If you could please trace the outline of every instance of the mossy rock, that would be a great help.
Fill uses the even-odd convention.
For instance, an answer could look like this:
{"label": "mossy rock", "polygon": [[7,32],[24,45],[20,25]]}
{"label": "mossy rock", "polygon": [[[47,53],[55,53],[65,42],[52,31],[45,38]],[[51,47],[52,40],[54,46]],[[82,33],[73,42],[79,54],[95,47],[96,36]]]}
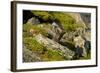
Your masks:
{"label": "mossy rock", "polygon": [[53,16],[47,11],[30,11],[34,14],[33,15],[43,20],[44,21],[54,20]]}
{"label": "mossy rock", "polygon": [[34,39],[35,38],[29,37],[28,38],[24,38],[23,42],[27,49],[28,49],[38,54],[42,61],[58,61],[65,60],[65,59],[61,54],[60,56],[59,51],[54,50],[47,48],[42,44],[41,44]]}
{"label": "mossy rock", "polygon": [[30,11],[34,14],[33,15],[47,22],[52,21],[53,22],[54,21],[61,25],[64,29],[64,30],[69,31],[76,31],[77,28],[82,27],[83,27],[82,24],[78,23],[77,24],[75,18],[74,18],[69,14],[65,12],[56,12],[50,11],[52,12],[48,11]]}
{"label": "mossy rock", "polygon": [[40,53],[41,53],[46,49],[43,45],[43,44],[38,43],[35,39],[31,37],[28,37],[23,39],[23,44],[29,49],[35,52]]}

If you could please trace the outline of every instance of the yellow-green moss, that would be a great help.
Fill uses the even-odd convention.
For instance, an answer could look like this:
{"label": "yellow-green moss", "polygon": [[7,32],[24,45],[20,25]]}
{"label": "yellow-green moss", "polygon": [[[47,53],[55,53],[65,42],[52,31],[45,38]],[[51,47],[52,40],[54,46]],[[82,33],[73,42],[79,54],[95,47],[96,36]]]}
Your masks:
{"label": "yellow-green moss", "polygon": [[42,53],[46,48],[41,44],[37,42],[34,38],[30,37],[26,37],[28,38],[24,38],[23,41],[24,45],[29,49],[33,51],[38,53]]}

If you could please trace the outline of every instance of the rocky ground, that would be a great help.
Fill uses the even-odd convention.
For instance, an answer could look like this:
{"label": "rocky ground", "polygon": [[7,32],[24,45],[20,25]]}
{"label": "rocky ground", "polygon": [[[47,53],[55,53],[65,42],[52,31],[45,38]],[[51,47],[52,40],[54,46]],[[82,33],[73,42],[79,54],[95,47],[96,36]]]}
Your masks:
{"label": "rocky ground", "polygon": [[91,44],[90,46],[91,40],[91,20],[90,22],[91,15],[88,13],[71,13],[59,12],[55,12],[37,11],[23,11],[23,62],[30,62],[47,61],[53,61],[70,60],[88,59],[89,59],[92,57],[90,56],[91,52]]}

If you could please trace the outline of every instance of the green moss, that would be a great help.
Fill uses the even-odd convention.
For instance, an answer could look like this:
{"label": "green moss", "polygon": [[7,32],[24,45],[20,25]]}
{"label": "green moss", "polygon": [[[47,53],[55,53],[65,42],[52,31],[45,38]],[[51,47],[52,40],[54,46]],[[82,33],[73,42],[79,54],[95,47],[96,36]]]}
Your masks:
{"label": "green moss", "polygon": [[32,36],[28,33],[30,32],[23,32],[23,37],[29,37]]}
{"label": "green moss", "polygon": [[73,24],[75,23],[75,19],[70,16],[69,14],[62,12],[56,12],[52,13],[52,14],[57,22],[61,24],[63,28],[67,31],[72,31],[73,29]]}
{"label": "green moss", "polygon": [[69,31],[76,31],[78,27],[79,28],[84,26],[83,25],[78,23],[76,23],[75,19],[68,14],[66,13],[55,13],[53,14],[56,20],[61,24],[65,31],[66,29],[67,33]]}
{"label": "green moss", "polygon": [[38,53],[42,53],[46,48],[41,44],[37,42],[34,38],[28,37],[29,38],[24,38],[23,41],[24,45],[29,49],[33,51]]}
{"label": "green moss", "polygon": [[45,21],[49,20],[53,20],[53,16],[47,11],[31,11],[33,14],[34,15],[38,17],[39,18],[43,19]]}
{"label": "green moss", "polygon": [[75,21],[69,14],[62,12],[52,12],[52,16],[53,15],[55,19],[59,20],[59,22],[63,24],[63,23],[66,24],[71,24],[75,23]]}

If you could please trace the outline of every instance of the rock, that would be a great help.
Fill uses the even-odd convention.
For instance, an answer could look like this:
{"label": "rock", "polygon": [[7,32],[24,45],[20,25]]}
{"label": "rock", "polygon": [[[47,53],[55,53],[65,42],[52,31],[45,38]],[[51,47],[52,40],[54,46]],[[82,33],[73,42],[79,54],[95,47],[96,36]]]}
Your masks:
{"label": "rock", "polygon": [[42,44],[49,49],[56,50],[54,51],[59,51],[59,54],[63,56],[68,59],[72,59],[75,53],[66,47],[59,44],[59,43],[52,40],[40,34],[36,36],[35,37],[35,38],[38,42]]}
{"label": "rock", "polygon": [[82,36],[86,39],[84,40],[91,41],[91,31],[86,31]]}
{"label": "rock", "polygon": [[[74,36],[74,41],[76,49],[76,53],[85,57],[87,56],[87,52],[85,46],[84,48],[85,42],[85,40],[80,36],[76,36],[75,38]],[[80,50],[81,48],[81,52]]]}
{"label": "rock", "polygon": [[70,14],[76,21],[76,23],[83,26],[81,30],[81,31],[84,30],[88,29],[91,30],[91,14],[89,13],[67,13]]}
{"label": "rock", "polygon": [[85,41],[84,47],[86,48],[87,54],[88,56],[90,49],[91,51],[91,42],[89,41]]}
{"label": "rock", "polygon": [[86,24],[85,23],[81,17],[81,14],[79,13],[67,13],[70,14],[76,21],[76,23],[78,23],[82,25],[84,29],[85,27],[86,29]]}
{"label": "rock", "polygon": [[34,17],[33,17],[29,19],[28,18],[27,24],[31,24],[34,25],[35,23],[35,25],[40,23],[39,19],[38,19]]}
{"label": "rock", "polygon": [[80,13],[80,15],[86,25],[90,24],[91,22],[91,14],[89,13]]}
{"label": "rock", "polygon": [[40,57],[35,53],[32,51],[28,49],[24,46],[23,51],[23,62],[37,62],[41,61]]}
{"label": "rock", "polygon": [[51,39],[52,39],[57,42],[59,41],[60,37],[61,36],[63,31],[59,26],[57,23],[54,22],[50,25],[53,27],[46,29],[48,28],[44,28],[48,33],[48,34],[52,36]]}
{"label": "rock", "polygon": [[55,22],[53,22],[52,25],[58,27],[58,24]]}
{"label": "rock", "polygon": [[60,42],[64,42],[69,41],[71,40],[71,42],[75,34],[75,32],[66,32],[62,37],[60,41]]}

